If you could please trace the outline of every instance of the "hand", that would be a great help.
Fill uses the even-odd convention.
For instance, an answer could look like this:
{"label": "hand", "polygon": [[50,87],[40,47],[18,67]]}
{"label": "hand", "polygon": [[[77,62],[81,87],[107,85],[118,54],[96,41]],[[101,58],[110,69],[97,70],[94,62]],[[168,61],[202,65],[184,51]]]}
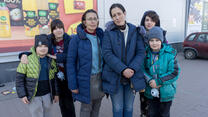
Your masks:
{"label": "hand", "polygon": [[54,96],[54,98],[53,102],[55,103],[59,101],[59,96]]}
{"label": "hand", "polygon": [[20,60],[22,64],[28,64],[29,63],[27,55],[23,54]]}
{"label": "hand", "polygon": [[57,59],[56,55],[47,54],[47,56],[53,59]]}
{"label": "hand", "polygon": [[79,92],[79,90],[77,89],[73,90],[70,91],[73,93],[78,94]]}
{"label": "hand", "polygon": [[24,104],[29,104],[29,102],[26,96],[21,99]]}
{"label": "hand", "polygon": [[149,83],[150,87],[155,88],[157,88],[157,85],[155,80],[151,80]]}
{"label": "hand", "polygon": [[131,78],[134,74],[134,70],[133,70],[129,68],[125,69],[123,72],[123,76],[125,76],[127,78]]}
{"label": "hand", "polygon": [[160,85],[155,87],[157,88],[158,89],[162,86]]}

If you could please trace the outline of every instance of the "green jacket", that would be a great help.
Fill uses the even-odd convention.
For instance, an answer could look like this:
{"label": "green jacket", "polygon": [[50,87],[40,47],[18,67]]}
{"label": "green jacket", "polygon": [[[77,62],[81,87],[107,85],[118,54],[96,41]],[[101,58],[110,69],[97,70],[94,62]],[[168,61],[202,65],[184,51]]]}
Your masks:
{"label": "green jacket", "polygon": [[151,89],[152,89],[149,85],[149,81],[153,79],[153,76],[157,75],[156,82],[157,86],[161,85],[160,89],[159,87],[160,96],[160,100],[161,102],[165,102],[173,100],[174,96],[174,95],[176,92],[176,80],[178,79],[180,71],[180,68],[177,62],[176,57],[177,53],[175,49],[166,44],[163,44],[161,49],[159,53],[158,59],[157,61],[153,63],[153,59],[152,54],[150,47],[147,47],[146,52],[147,53],[143,68],[147,85],[146,89],[145,90],[145,96],[150,99],[154,99],[153,98],[151,94]]}
{"label": "green jacket", "polygon": [[[27,96],[27,97],[30,102],[35,95],[36,95],[38,83],[38,80],[41,68],[39,67],[41,67],[40,63],[40,59],[37,55],[33,46],[31,49],[32,54],[28,57],[29,64],[25,64],[19,63],[19,64],[17,68],[16,81],[16,88],[18,97],[21,98],[25,96]],[[51,94],[52,95],[57,95],[58,89],[58,87],[55,80],[56,72],[57,72],[56,63],[53,59],[48,59],[49,77],[49,83]],[[53,98],[53,96],[50,97]]]}

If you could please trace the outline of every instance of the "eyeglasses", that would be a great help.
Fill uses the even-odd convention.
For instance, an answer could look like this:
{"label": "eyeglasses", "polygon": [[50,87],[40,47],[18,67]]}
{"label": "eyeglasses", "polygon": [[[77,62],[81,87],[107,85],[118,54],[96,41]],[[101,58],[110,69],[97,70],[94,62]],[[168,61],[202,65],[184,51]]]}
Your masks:
{"label": "eyeglasses", "polygon": [[98,21],[98,18],[90,18],[88,19],[85,20],[92,21]]}

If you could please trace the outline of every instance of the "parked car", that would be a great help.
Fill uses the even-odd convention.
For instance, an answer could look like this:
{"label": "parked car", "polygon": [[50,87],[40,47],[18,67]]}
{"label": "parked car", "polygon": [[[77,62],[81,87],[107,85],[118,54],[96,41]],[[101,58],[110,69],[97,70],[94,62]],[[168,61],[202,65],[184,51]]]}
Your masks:
{"label": "parked car", "polygon": [[187,59],[193,59],[197,57],[199,57],[208,58],[208,32],[195,32],[197,33],[192,33],[188,36],[186,38],[183,43],[183,47],[184,57]]}

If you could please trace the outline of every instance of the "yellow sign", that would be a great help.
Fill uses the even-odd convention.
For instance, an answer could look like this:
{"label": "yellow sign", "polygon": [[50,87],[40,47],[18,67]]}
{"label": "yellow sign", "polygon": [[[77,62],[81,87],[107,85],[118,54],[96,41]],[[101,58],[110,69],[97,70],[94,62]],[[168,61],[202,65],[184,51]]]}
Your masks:
{"label": "yellow sign", "polygon": [[69,26],[67,34],[68,33],[69,35],[73,34],[77,34],[77,28],[76,30],[77,26],[81,23],[80,21],[78,22],[73,24]]}
{"label": "yellow sign", "polygon": [[36,0],[22,0],[22,6],[23,10],[24,22],[25,32],[26,36],[34,37],[35,35],[39,34],[39,27],[37,21],[37,5]]}
{"label": "yellow sign", "polygon": [[93,0],[64,0],[64,6],[66,15],[67,14],[82,13],[83,13],[88,9],[93,9]]}
{"label": "yellow sign", "polygon": [[9,11],[7,10],[0,10],[0,15],[1,13],[0,18],[0,37],[10,37],[11,35],[10,21],[9,16]]}
{"label": "yellow sign", "polygon": [[0,3],[0,10],[1,8],[0,12],[1,16],[0,14],[0,37],[10,37],[11,35],[11,29],[10,24],[9,11],[5,4],[6,3]]}

